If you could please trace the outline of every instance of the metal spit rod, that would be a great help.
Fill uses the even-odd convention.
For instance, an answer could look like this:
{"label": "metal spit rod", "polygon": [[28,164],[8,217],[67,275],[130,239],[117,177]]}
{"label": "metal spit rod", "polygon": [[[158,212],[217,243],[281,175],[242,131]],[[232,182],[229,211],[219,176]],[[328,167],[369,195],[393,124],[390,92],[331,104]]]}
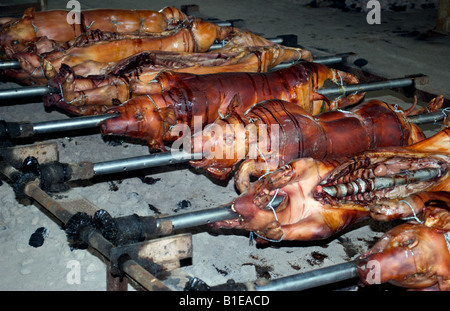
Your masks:
{"label": "metal spit rod", "polygon": [[[224,42],[218,43],[211,45],[210,50],[213,50],[221,48],[229,42],[226,41],[222,41]],[[283,43],[283,39],[279,37],[274,37],[276,38],[268,38],[266,39],[276,44],[281,44]]]}
{"label": "metal spit rod", "polygon": [[[158,219],[149,232],[157,232],[160,234],[170,234],[173,230],[184,229],[201,225],[213,223],[219,221],[229,220],[237,218],[238,214],[233,211],[233,203],[220,206],[215,208],[185,213],[159,218]],[[436,177],[440,173],[440,169],[425,169],[418,172],[413,170],[411,178],[402,178],[403,181],[396,180],[394,184],[384,182],[385,178],[381,177],[374,178],[375,180],[379,179],[381,182],[378,187],[379,190],[385,188],[390,188],[393,186],[410,184],[419,181]],[[261,290],[276,290],[276,286],[287,285],[284,283],[294,282],[295,285],[288,285],[291,286],[299,286],[296,282],[305,282],[311,276],[306,275],[296,278],[277,282],[267,286],[271,287],[262,287]],[[343,270],[341,265],[336,271],[334,276],[332,268],[328,271],[332,278],[347,278],[354,275],[350,265]],[[284,196],[280,195],[274,198],[271,204],[275,208],[283,202]],[[167,224],[169,224],[169,231],[158,231],[154,228],[167,228]],[[339,275],[343,271],[345,271],[343,275]]]}
{"label": "metal spit rod", "polygon": [[[201,153],[190,153],[182,151],[178,151],[176,152],[165,152],[135,157],[108,161],[94,163],[93,166],[94,175],[104,175],[137,170],[174,164],[187,162],[191,160],[200,159],[203,157]],[[415,180],[421,180],[434,178],[440,173],[439,169],[433,169],[429,170],[421,170],[410,172],[404,176],[397,175],[395,180],[390,177],[374,179],[374,190],[386,188],[394,185],[399,185],[403,182],[405,183],[412,182]],[[345,192],[342,190],[337,191],[334,186],[332,187],[323,187],[324,191],[335,197],[337,192],[341,193]],[[354,189],[362,189],[361,185],[356,185]],[[348,187],[343,186],[348,192]]]}
{"label": "metal spit rod", "polygon": [[434,112],[421,114],[408,117],[408,121],[415,124],[422,124],[431,123],[443,120],[450,114],[450,108],[443,108],[445,109],[440,109]]}
{"label": "metal spit rod", "polygon": [[36,135],[78,130],[97,127],[105,120],[118,116],[118,113],[110,113],[112,114],[107,114],[88,116],[76,117],[65,119],[56,120],[31,123],[10,122],[0,121],[0,139],[4,139],[8,138],[10,139],[31,137]]}
{"label": "metal spit rod", "polygon": [[360,92],[374,91],[376,90],[397,88],[401,88],[405,87],[412,86],[414,82],[414,78],[401,78],[397,79],[391,79],[383,81],[354,84],[346,85],[335,87],[326,88],[318,90],[317,92],[325,96],[337,95],[342,94],[340,95],[345,95],[349,93]]}
{"label": "metal spit rod", "polygon": [[26,86],[17,88],[7,89],[0,90],[0,101],[10,100],[28,97],[37,97],[47,95],[53,93],[59,93],[59,91],[51,88],[45,85],[41,86]]}
{"label": "metal spit rod", "polygon": [[[171,225],[171,231],[190,228],[212,223],[219,221],[227,220],[237,218],[238,215],[234,212],[232,210],[230,205],[225,205],[219,207],[192,212],[180,214],[159,218],[157,219],[158,227],[164,222],[169,222]],[[276,202],[272,204],[276,207]]]}
{"label": "metal spit rod", "polygon": [[20,69],[21,67],[19,61],[15,60],[3,60],[5,61],[0,61],[0,70],[13,69]]}
{"label": "metal spit rod", "polygon": [[[202,225],[209,224],[220,221],[228,220],[237,218],[238,214],[233,211],[231,203],[223,206],[193,212],[177,214],[175,215],[159,218],[157,220],[159,223],[164,222],[170,222],[173,230],[185,229]],[[282,202],[285,196],[276,196],[270,205],[276,209]]]}
{"label": "metal spit rod", "polygon": [[[334,56],[322,57],[314,58],[313,62],[325,65],[329,65],[338,63],[343,62],[343,60],[347,57],[344,55],[336,55]],[[290,62],[282,63],[269,70],[270,71],[272,71],[287,68],[297,63],[299,61],[292,61],[294,62]]]}
{"label": "metal spit rod", "polygon": [[345,263],[339,264],[311,271],[290,276],[280,278],[269,281],[269,283],[264,285],[255,285],[255,289],[258,291],[300,291],[334,283],[354,278],[358,276],[357,268],[355,262],[347,262]]}
{"label": "metal spit rod", "polygon": [[103,175],[124,172],[154,167],[186,162],[190,160],[203,158],[201,153],[187,153],[183,151],[177,152],[166,152],[147,155],[135,157],[116,160],[94,163],[93,166],[94,175]]}
{"label": "metal spit rod", "polygon": [[422,181],[433,179],[442,175],[441,169],[437,168],[429,168],[427,169],[421,169],[409,171],[391,176],[370,178],[371,179],[358,179],[352,182],[322,187],[322,190],[333,197],[344,197],[366,192],[380,190]]}
{"label": "metal spit rod", "polygon": [[119,115],[118,113],[110,113],[112,114],[107,114],[90,116],[78,117],[67,119],[52,121],[46,121],[33,124],[33,131],[35,135],[51,133],[68,130],[76,130],[88,128],[95,127],[99,126],[101,122]]}

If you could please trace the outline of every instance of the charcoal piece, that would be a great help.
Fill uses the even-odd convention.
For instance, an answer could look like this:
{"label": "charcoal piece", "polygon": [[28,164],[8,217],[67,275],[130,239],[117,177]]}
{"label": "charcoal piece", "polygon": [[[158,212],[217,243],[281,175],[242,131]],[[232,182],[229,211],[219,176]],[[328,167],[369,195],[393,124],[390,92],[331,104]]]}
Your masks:
{"label": "charcoal piece", "polygon": [[368,61],[366,59],[360,58],[358,60],[357,58],[354,62],[355,65],[359,67],[362,67],[368,64]]}
{"label": "charcoal piece", "polygon": [[44,227],[40,227],[32,234],[29,240],[29,245],[36,248],[42,246],[44,242],[46,237],[48,237],[48,229],[47,229]]}
{"label": "charcoal piece", "polygon": [[187,282],[185,286],[184,291],[208,291],[210,290],[210,286],[202,280],[196,277],[192,278],[190,278],[188,282]]}
{"label": "charcoal piece", "polygon": [[151,185],[155,184],[156,182],[160,180],[160,178],[146,177],[139,177],[142,182],[146,184]]}
{"label": "charcoal piece", "polygon": [[177,206],[178,208],[174,210],[176,212],[180,210],[186,209],[190,207],[191,207],[191,202],[187,200],[183,200],[179,202],[178,201]]}

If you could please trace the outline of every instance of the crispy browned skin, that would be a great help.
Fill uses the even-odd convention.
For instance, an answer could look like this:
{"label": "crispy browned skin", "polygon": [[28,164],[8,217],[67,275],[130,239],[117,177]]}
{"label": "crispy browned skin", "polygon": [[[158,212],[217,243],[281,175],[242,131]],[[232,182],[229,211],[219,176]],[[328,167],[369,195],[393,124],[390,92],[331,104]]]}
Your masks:
{"label": "crispy browned skin", "polygon": [[89,61],[71,68],[63,64],[57,76],[49,81],[48,85],[62,91],[44,97],[44,103],[46,107],[59,106],[61,101],[64,106],[69,104],[74,107],[89,106],[105,107],[112,106],[112,99],[117,98],[121,103],[137,95],[144,95],[151,92],[152,86],[151,82],[160,71],[167,70],[197,74],[208,74],[224,72],[264,72],[282,62],[290,62],[305,58],[310,59],[310,52],[301,49],[286,47],[276,44],[249,32],[238,32],[223,48],[204,53],[173,52],[167,51],[148,51],[142,52],[116,62],[109,63]]}
{"label": "crispy browned skin", "polygon": [[[224,116],[238,106],[245,111],[255,104],[266,99],[281,98],[295,103],[311,113],[315,114],[323,110],[332,110],[360,100],[364,94],[341,98],[337,101],[323,103],[323,97],[316,92],[327,79],[334,81],[339,74],[347,83],[358,83],[357,78],[350,74],[332,69],[320,64],[304,62],[287,68],[265,73],[256,73],[238,72],[203,75],[196,75],[184,73],[164,72],[158,75],[153,82],[149,84],[148,95],[138,99],[134,98],[107,112],[119,112],[120,116],[109,119],[101,124],[102,134],[122,135],[147,140],[150,146],[162,148],[163,140],[173,140],[179,136],[170,134],[169,127],[176,124],[186,124],[192,132],[201,130],[206,125],[213,122],[219,117]],[[147,130],[148,119],[155,120],[154,115],[159,115],[159,122],[163,123],[167,130],[165,137]],[[141,131],[132,135],[126,129],[137,126],[138,123]],[[199,119],[200,127],[194,128],[194,119]],[[79,109],[90,109],[86,106]],[[152,114],[149,119],[146,114]]]}
{"label": "crispy browned skin", "polygon": [[116,62],[137,53],[148,50],[186,52],[206,52],[216,40],[223,40],[236,30],[232,27],[222,27],[194,18],[188,20],[177,28],[159,33],[120,33],[95,30],[84,33],[62,47],[40,55],[36,49],[30,48],[25,51],[14,53],[11,58],[17,59],[21,66],[21,70],[9,70],[4,73],[14,78],[27,82],[26,78],[33,78],[39,83],[55,76],[63,63],[71,67],[87,62]]}
{"label": "crispy browned skin", "polygon": [[67,17],[69,11],[63,10],[56,10],[40,12],[35,12],[34,8],[30,8],[25,11],[21,19],[12,19],[0,26],[0,47],[7,50],[9,54],[22,51],[26,47],[28,42],[34,41],[38,38],[45,37],[50,40],[61,42],[65,42],[73,39],[86,31],[98,29],[104,31],[112,32],[129,33],[133,32],[142,33],[150,33],[161,32],[169,29],[181,21],[187,19],[186,15],[177,9],[172,7],[167,7],[160,11],[142,10],[100,9],[82,11],[80,15],[80,24],[68,24]]}
{"label": "crispy browned skin", "polygon": [[[414,124],[409,123],[404,112],[386,103],[376,100],[372,100],[362,104],[348,111],[331,111],[313,116],[297,105],[282,100],[267,100],[256,105],[244,113],[238,110],[206,127],[202,133],[196,133],[193,139],[193,152],[201,152],[204,156],[203,160],[190,161],[194,167],[204,168],[216,178],[226,179],[238,163],[244,159],[235,176],[235,182],[237,189],[241,192],[248,188],[251,175],[259,177],[282,166],[295,159],[305,157],[310,157],[321,160],[351,156],[366,150],[390,146],[406,146],[417,142],[425,138],[421,130]],[[267,129],[267,135],[258,134],[258,129]],[[233,128],[232,133],[227,133],[227,129],[231,124]],[[211,146],[217,144],[218,148],[212,150]],[[200,136],[200,143],[197,143],[196,136]],[[218,132],[224,134],[219,137]],[[224,147],[220,149],[219,144]]]}
{"label": "crispy browned skin", "polygon": [[[371,207],[383,202],[399,200],[422,192],[449,191],[450,145],[450,128],[409,147],[400,147],[382,148],[376,151],[365,152],[348,160],[321,161],[310,158],[297,159],[252,184],[249,189],[232,202],[232,208],[240,215],[236,219],[219,222],[214,226],[242,228],[254,232],[264,238],[274,240],[311,240],[327,238],[359,220],[370,217]],[[440,168],[440,175],[431,180],[353,195],[340,198],[332,197],[323,191],[324,186],[330,187],[337,184],[346,183],[359,179],[392,176],[401,172],[425,168]],[[277,196],[283,196],[283,202],[272,209],[268,204]]]}
{"label": "crispy browned skin", "polygon": [[450,192],[425,192],[414,195],[415,208],[420,206],[421,211],[417,219],[420,223],[413,221],[397,226],[389,231],[368,251],[358,258],[358,271],[362,282],[369,285],[387,282],[399,286],[417,290],[435,290],[450,291],[450,250],[444,235],[450,240]]}

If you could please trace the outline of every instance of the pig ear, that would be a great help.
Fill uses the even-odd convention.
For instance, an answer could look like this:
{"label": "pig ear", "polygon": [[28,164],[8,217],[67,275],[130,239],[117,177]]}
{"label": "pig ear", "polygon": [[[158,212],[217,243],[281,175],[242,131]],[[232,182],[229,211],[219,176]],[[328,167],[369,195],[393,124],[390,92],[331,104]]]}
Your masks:
{"label": "pig ear", "polygon": [[34,7],[30,7],[25,10],[23,15],[22,18],[27,18],[25,17],[33,18],[36,8]]}
{"label": "pig ear", "polygon": [[167,107],[163,108],[160,108],[159,107],[158,112],[160,116],[163,121],[168,123],[169,125],[173,125],[177,124],[177,120],[175,112],[173,108],[171,107]]}

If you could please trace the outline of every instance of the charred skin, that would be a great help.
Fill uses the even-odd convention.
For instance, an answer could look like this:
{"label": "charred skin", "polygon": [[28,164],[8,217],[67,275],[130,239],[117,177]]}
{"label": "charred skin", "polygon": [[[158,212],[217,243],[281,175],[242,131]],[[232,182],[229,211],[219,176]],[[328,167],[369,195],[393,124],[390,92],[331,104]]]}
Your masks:
{"label": "charred skin", "polygon": [[[208,127],[220,128],[224,137],[212,137],[207,127],[203,133],[195,134],[201,137],[202,144],[196,144],[194,136],[194,152],[203,152],[204,158],[198,161],[190,161],[194,167],[202,167],[218,178],[226,178],[240,160],[247,159],[240,165],[235,177],[236,188],[241,192],[248,188],[251,176],[259,177],[284,165],[297,158],[310,157],[321,160],[352,156],[366,150],[390,146],[405,146],[421,141],[424,137],[422,131],[415,125],[408,122],[404,113],[386,103],[376,100],[371,100],[348,111],[331,111],[320,114],[314,117],[297,105],[288,102],[277,100],[268,100],[256,105],[242,115],[241,111],[235,111],[225,118]],[[222,153],[210,152],[211,148],[205,144],[212,144],[217,142],[225,146]],[[257,133],[257,129],[267,129],[267,134],[263,137]],[[227,133],[227,128],[230,124],[235,129],[231,136]]]}
{"label": "charred skin", "polygon": [[[382,203],[399,200],[426,192],[448,191],[450,160],[450,141],[445,141],[450,132],[449,128],[431,138],[409,147],[392,147],[373,152],[365,152],[353,158],[328,161],[322,161],[309,158],[297,159],[252,184],[249,189],[232,202],[232,209],[239,214],[239,218],[216,223],[215,227],[235,227],[252,231],[269,240],[313,240],[327,238],[354,223],[371,216],[372,207]],[[323,187],[329,187],[338,184],[346,184],[357,179],[367,179],[386,176],[393,176],[404,171],[412,171],[426,168],[440,168],[441,174],[431,179],[407,185],[400,185],[390,188],[342,197],[333,197],[323,191]],[[283,196],[283,202],[272,210],[268,204],[276,196]],[[434,143],[436,148],[448,147],[446,152],[438,153],[426,150],[425,145],[431,150]]]}
{"label": "charred skin", "polygon": [[[371,285],[375,282],[388,282],[398,286],[419,290],[435,290],[450,291],[450,250],[447,245],[444,234],[450,234],[450,196],[448,192],[443,193],[435,192],[426,194],[427,199],[423,201],[424,209],[419,216],[421,223],[411,222],[400,225],[390,230],[367,252],[358,258],[358,272],[363,283]],[[374,262],[378,263],[376,273],[371,269]],[[438,208],[435,202],[439,202]]]}
{"label": "charred skin", "polygon": [[[213,122],[218,118],[226,115],[238,107],[245,111],[255,104],[268,98],[279,97],[287,99],[310,111],[321,110],[323,97],[317,98],[315,91],[320,88],[326,79],[334,79],[339,72],[319,64],[306,62],[297,64],[288,68],[266,73],[242,73],[238,72],[201,75],[197,75],[184,73],[162,72],[148,85],[152,88],[149,92],[147,104],[154,108],[155,104],[161,113],[163,121],[170,125],[187,124],[192,132],[201,130],[208,124]],[[112,124],[117,120],[126,118],[121,116],[107,120],[102,126],[102,134],[124,135],[136,138],[141,138],[151,136],[159,140],[165,139],[152,134],[144,132],[132,135],[115,125],[113,130]],[[356,77],[339,71],[340,76],[347,76],[347,82],[357,83]],[[132,99],[122,104],[124,110],[129,105],[131,110],[135,110],[134,97]],[[339,102],[334,102],[329,105],[324,105],[325,109],[334,109],[338,107]],[[200,119],[201,128],[194,128],[194,119]],[[132,117],[127,122],[136,122]],[[144,105],[146,101],[140,101],[140,105]]]}
{"label": "charred skin", "polygon": [[100,9],[82,11],[80,15],[80,23],[68,24],[67,19],[69,11],[63,10],[56,10],[41,12],[35,12],[35,8],[30,8],[25,11],[21,19],[12,19],[0,26],[0,46],[4,49],[8,50],[10,54],[23,51],[26,47],[27,43],[41,37],[46,37],[50,40],[61,42],[66,42],[75,38],[86,31],[97,29],[104,31],[127,33],[135,32],[140,33],[156,33],[173,28],[177,24],[187,19],[186,15],[177,9],[172,7],[167,7],[160,11],[140,10]]}

